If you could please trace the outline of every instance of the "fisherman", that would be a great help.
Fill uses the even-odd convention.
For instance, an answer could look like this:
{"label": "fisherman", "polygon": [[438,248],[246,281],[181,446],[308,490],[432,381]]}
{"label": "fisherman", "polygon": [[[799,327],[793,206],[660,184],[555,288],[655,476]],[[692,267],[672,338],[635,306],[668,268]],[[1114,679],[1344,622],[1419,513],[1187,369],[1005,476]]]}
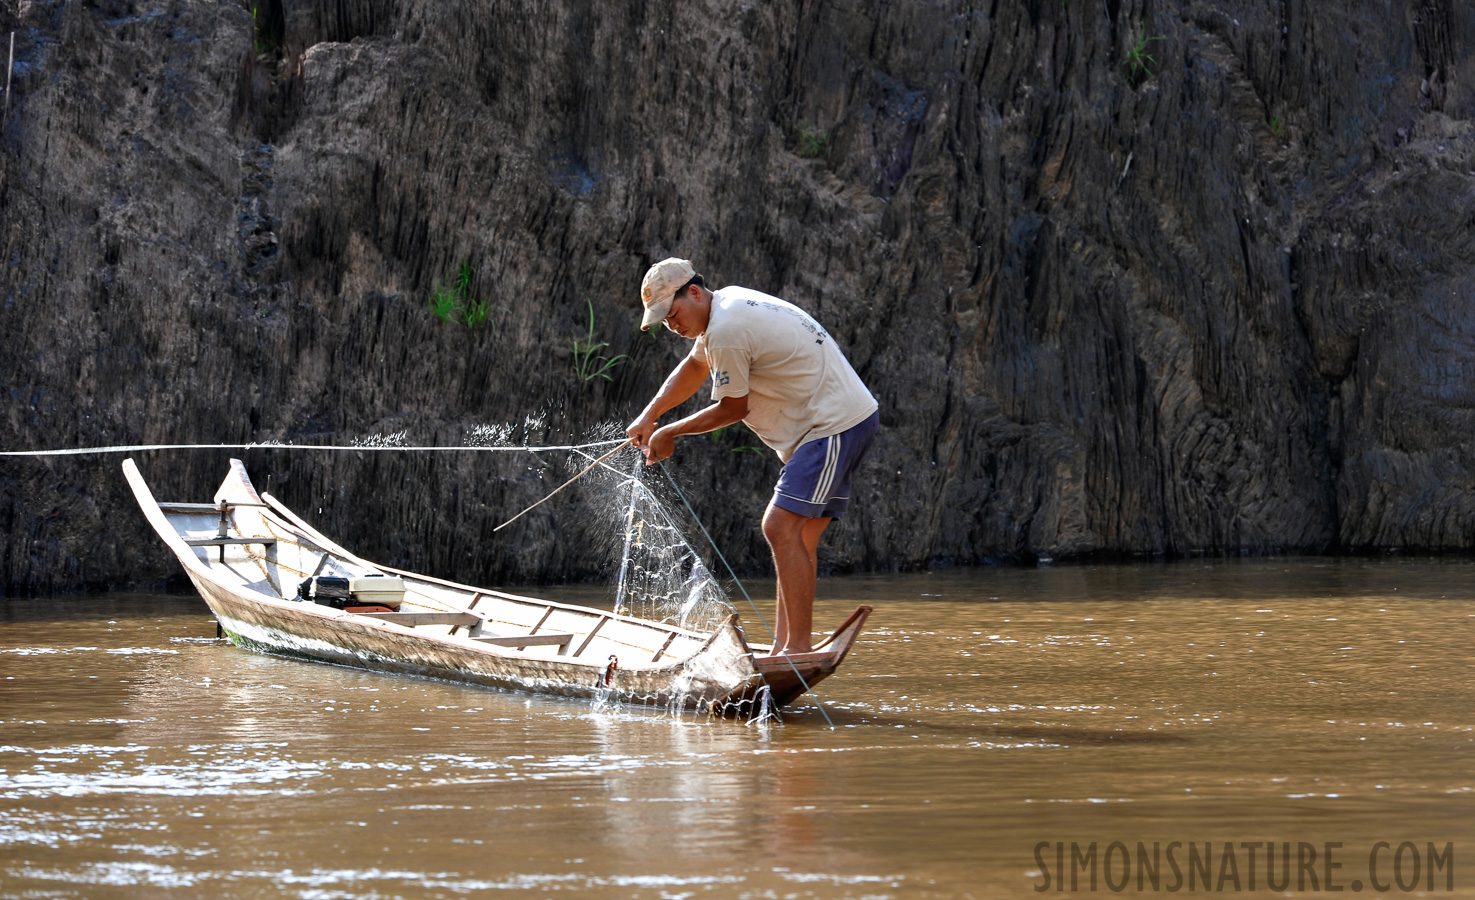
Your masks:
{"label": "fisherman", "polygon": [[[659,323],[695,344],[626,432],[651,465],[672,455],[676,436],[707,433],[743,420],[785,462],[761,527],[772,551],[777,577],[775,653],[811,652],[812,608],[817,581],[817,545],[828,524],[847,510],[851,479],[879,428],[878,404],[828,333],[808,313],[781,299],[737,285],[711,292],[689,261],[672,257],[652,265],[642,281],[643,331]],[[658,427],[659,418],[694,395],[711,375],[713,404],[689,416]]]}

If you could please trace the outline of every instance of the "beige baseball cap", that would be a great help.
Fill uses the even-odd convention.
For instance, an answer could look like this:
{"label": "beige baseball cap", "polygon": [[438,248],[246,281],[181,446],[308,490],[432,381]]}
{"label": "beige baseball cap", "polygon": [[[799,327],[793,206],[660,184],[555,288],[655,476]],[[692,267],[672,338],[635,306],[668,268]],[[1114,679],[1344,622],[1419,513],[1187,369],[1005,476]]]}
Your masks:
{"label": "beige baseball cap", "polygon": [[641,287],[641,298],[645,310],[640,329],[645,331],[660,323],[669,315],[675,292],[694,277],[696,273],[691,263],[687,260],[672,257],[653,264],[645,275]]}

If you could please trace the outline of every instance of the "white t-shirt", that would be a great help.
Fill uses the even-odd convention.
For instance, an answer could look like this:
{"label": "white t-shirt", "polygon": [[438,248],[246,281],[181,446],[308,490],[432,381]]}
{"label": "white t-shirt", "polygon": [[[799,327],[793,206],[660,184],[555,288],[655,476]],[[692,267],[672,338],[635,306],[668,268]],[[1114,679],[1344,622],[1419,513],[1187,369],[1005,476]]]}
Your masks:
{"label": "white t-shirt", "polygon": [[831,337],[811,316],[789,302],[754,290],[733,286],[714,291],[708,328],[696,340],[690,356],[708,367],[713,381],[712,400],[747,395],[749,411],[744,421],[786,463],[800,444],[838,434],[866,420],[879,406]]}

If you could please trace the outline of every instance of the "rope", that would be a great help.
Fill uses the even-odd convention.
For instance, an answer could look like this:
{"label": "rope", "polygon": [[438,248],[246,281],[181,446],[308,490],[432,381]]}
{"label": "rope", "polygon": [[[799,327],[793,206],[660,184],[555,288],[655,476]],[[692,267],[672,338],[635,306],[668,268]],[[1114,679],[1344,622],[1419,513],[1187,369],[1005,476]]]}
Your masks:
{"label": "rope", "polygon": [[543,498],[493,529],[494,532],[500,530],[515,521],[523,515],[539,506],[570,485],[581,478],[596,467],[630,443],[630,439],[626,439],[610,450],[572,478],[557,487]]}
{"label": "rope", "polygon": [[[700,529],[711,545],[714,552],[722,562],[750,606],[772,638],[776,642],[776,634],[759,609],[699,517],[663,461],[659,461],[661,468]],[[823,705],[811,689],[786,651],[781,655],[788,663],[804,689],[804,693],[812,698],[831,730],[835,727]]]}
{"label": "rope", "polygon": [[268,443],[222,444],[147,444],[104,447],[22,451],[0,451],[0,457],[40,457],[126,453],[159,450],[195,450],[210,449],[253,450],[257,449],[276,450],[438,452],[513,452],[576,451],[589,448],[604,447],[627,443],[628,439],[598,441],[584,444],[539,446],[518,445],[496,446],[407,446],[385,445],[323,445]]}

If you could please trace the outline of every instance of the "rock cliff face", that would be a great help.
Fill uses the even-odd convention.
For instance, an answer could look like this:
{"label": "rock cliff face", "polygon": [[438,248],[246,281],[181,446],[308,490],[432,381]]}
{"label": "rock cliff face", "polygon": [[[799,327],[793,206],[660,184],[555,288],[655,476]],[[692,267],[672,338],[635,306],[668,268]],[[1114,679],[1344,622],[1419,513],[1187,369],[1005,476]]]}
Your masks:
{"label": "rock cliff face", "polygon": [[[461,445],[481,429],[536,444],[577,439],[633,416],[688,345],[635,330],[638,279],[655,258],[689,256],[714,284],[743,283],[806,306],[836,335],[880,402],[884,432],[856,488],[856,510],[827,536],[821,564],[828,571],[1081,556],[1475,548],[1475,303],[1475,12],[1450,0],[1048,0],[1012,2],[651,2],[281,0],[3,0],[0,37],[15,32],[15,62],[0,152],[0,450],[152,443],[349,443],[403,432],[407,443]],[[250,452],[244,457],[261,483],[367,557],[479,582],[598,577],[596,491],[573,492],[497,534],[491,529],[576,470],[566,454]],[[12,594],[158,582],[178,571],[126,495],[115,456],[0,459],[0,584]],[[680,444],[673,469],[722,548],[749,573],[768,567],[757,521],[778,466],[734,429]],[[229,452],[163,451],[137,454],[165,499],[196,499],[214,489]],[[480,326],[431,311],[432,292],[453,287],[465,263],[464,298],[486,302]],[[628,358],[605,378],[581,379],[572,342],[591,338]]]}

